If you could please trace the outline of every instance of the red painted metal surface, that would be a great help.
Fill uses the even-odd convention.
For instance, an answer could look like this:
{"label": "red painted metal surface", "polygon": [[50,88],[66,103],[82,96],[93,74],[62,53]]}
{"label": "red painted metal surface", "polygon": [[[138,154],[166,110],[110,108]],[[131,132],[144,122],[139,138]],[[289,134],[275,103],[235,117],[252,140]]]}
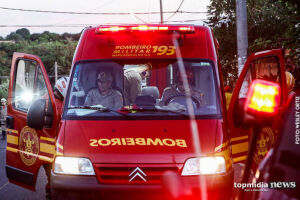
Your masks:
{"label": "red painted metal surface", "polygon": [[[13,106],[15,100],[13,96],[15,85],[15,77],[17,65],[19,59],[31,60],[36,62],[36,71],[39,67],[41,71],[45,78],[45,82],[47,87],[49,96],[52,103],[53,111],[53,116],[56,116],[57,114],[54,97],[48,77],[45,69],[42,62],[38,56],[22,53],[14,53],[12,61],[10,77],[8,96],[8,105],[7,107],[8,115],[13,117],[14,122],[13,127],[13,132],[8,130],[8,137],[16,138],[13,143],[8,140],[7,147],[14,150],[6,150],[6,164],[9,166],[28,172],[33,174],[34,185],[35,184],[38,172],[40,167],[44,164],[50,162],[45,162],[45,159],[39,159],[42,157],[46,157],[52,160],[54,156],[54,152],[50,151],[47,154],[41,146],[44,145],[44,147],[48,145],[54,146],[54,143],[56,135],[58,119],[57,117],[53,117],[53,122],[51,128],[45,128],[42,130],[35,130],[37,137],[38,144],[33,145],[38,145],[39,149],[36,156],[35,154],[36,159],[33,164],[25,164],[24,160],[21,159],[21,154],[25,155],[24,154],[24,149],[21,149],[20,145],[21,141],[25,143],[27,139],[33,139],[31,138],[22,138],[21,133],[27,125],[27,113],[23,111],[17,109]],[[10,179],[10,181],[14,182],[19,185],[27,188],[33,190],[36,188],[28,186]],[[51,141],[44,140],[45,137],[50,138]]]}
{"label": "red painted metal surface", "polygon": [[209,59],[213,61],[217,60],[214,44],[214,41],[211,34],[211,30],[207,27],[195,26],[195,33],[177,35],[161,33],[146,32],[142,32],[126,34],[115,33],[99,35],[95,33],[96,28],[92,28],[86,29],[83,33],[81,42],[79,45],[78,50],[73,61],[73,64],[79,60],[98,59],[129,59],[136,58],[140,59],[166,58],[176,58],[176,53],[169,55],[164,54],[158,55],[155,51],[155,46],[174,46],[173,39],[174,37],[179,41],[181,54],[183,58],[198,58]]}
{"label": "red painted metal surface", "polygon": [[[69,156],[89,157],[93,163],[184,163],[187,158],[196,157],[191,134],[190,120],[169,120],[123,121],[114,121],[70,120],[66,121],[65,132],[64,155]],[[199,132],[201,151],[205,154],[212,154],[215,150],[216,135],[221,136],[217,133],[217,124],[221,122],[215,118],[210,120],[197,120]],[[154,145],[140,145],[130,139],[142,138],[156,140],[162,141]],[[108,144],[107,140],[125,138],[126,142],[114,143]],[[185,141],[186,147],[183,147],[181,140]],[[162,139],[170,139],[163,143]],[[175,141],[175,146],[172,141]],[[103,140],[99,142],[100,138]]]}
{"label": "red painted metal surface", "polygon": [[[121,168],[113,168],[120,164],[141,165],[149,169],[147,173],[160,176],[163,172],[170,170],[179,173],[186,159],[200,155],[195,153],[191,128],[190,120],[138,120],[134,121],[116,120],[111,121],[105,120],[68,120],[64,119],[59,124],[60,129],[56,138],[56,152],[65,156],[75,156],[89,158],[93,164],[99,182],[114,183],[122,183],[122,179],[116,179],[112,177],[105,179],[104,175],[113,176],[120,174],[127,176],[126,165],[120,165]],[[217,79],[217,86],[220,98],[220,102],[223,118],[213,119],[196,119],[199,132],[199,140],[201,147],[201,155],[211,155],[228,147],[225,143],[229,141],[229,135],[227,129],[227,121],[223,119],[226,114],[224,96],[222,88],[223,80],[220,66],[218,61],[214,39],[211,31],[208,27],[194,26],[194,33],[184,34],[161,34],[150,32],[141,32],[126,34],[113,33],[109,34],[95,34],[96,28],[89,28],[84,30],[75,53],[72,66],[77,62],[83,60],[108,59],[120,59],[129,61],[135,59],[177,59],[173,39],[178,41],[182,58],[208,59],[214,63]],[[8,113],[16,117],[15,128],[26,126],[26,115],[15,110],[9,105]],[[8,163],[25,170],[32,172],[36,175],[39,166],[24,168],[23,164],[13,158],[11,151],[7,155]],[[150,83],[166,76],[162,73],[153,74]],[[37,60],[45,74],[45,69],[38,57],[26,55],[29,59]],[[13,83],[11,78],[9,94],[9,103],[11,105]],[[55,136],[57,129],[46,130],[50,136]],[[162,54],[158,49],[161,45],[167,47],[167,51]],[[147,144],[148,139],[156,140],[149,145],[141,145],[144,140]],[[53,92],[49,91],[51,101],[55,108]],[[153,184],[160,183],[160,178],[153,178]],[[137,138],[145,138],[139,140],[140,144],[137,144]],[[159,87],[160,93],[165,86]],[[13,78],[14,70],[13,66],[11,72]],[[47,78],[46,85],[51,85]],[[53,117],[56,124],[58,117]],[[14,56],[13,64],[16,58]]]}
{"label": "red painted metal surface", "polygon": [[[250,63],[258,59],[264,58],[275,57],[279,65],[278,72],[279,72],[280,82],[279,82],[281,93],[281,105],[279,109],[277,117],[274,120],[272,125],[264,129],[261,133],[261,135],[268,135],[273,137],[272,141],[276,140],[281,117],[288,99],[286,82],[284,57],[283,56],[282,49],[273,49],[275,50],[270,50],[254,53],[249,56],[239,77],[235,86],[230,103],[228,110],[228,113],[227,117],[229,128],[231,135],[231,144],[233,149],[237,149],[237,153],[233,152],[233,156],[234,160],[238,158],[244,158],[243,160],[238,160],[235,162],[239,162],[245,160],[245,157],[247,155],[247,151],[240,151],[241,149],[239,145],[249,143],[251,136],[251,129],[248,127],[238,127],[234,122],[235,117],[234,114],[239,98],[239,93],[241,89],[243,82],[247,72],[250,68]],[[254,162],[252,169],[256,170],[258,163]]]}

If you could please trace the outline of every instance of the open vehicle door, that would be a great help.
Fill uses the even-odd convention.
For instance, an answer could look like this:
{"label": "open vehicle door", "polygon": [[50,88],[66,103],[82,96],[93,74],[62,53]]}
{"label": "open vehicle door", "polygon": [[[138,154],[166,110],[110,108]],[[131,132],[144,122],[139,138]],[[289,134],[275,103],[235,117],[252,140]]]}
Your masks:
{"label": "open vehicle door", "polygon": [[[54,96],[46,71],[39,57],[32,55],[21,53],[14,53],[12,61],[8,97],[8,110],[9,122],[7,132],[6,170],[9,181],[16,184],[29,189],[34,190],[39,169],[44,164],[52,162],[55,152],[55,140],[58,122]],[[30,121],[26,121],[29,114]]]}
{"label": "open vehicle door", "polygon": [[247,155],[249,140],[250,142],[250,126],[244,122],[243,118],[244,114],[244,106],[248,90],[254,79],[261,79],[278,83],[281,88],[281,103],[279,108],[279,112],[276,118],[273,122],[271,126],[264,126],[259,134],[254,155],[252,169],[255,170],[257,166],[265,156],[276,140],[281,116],[288,99],[284,60],[282,49],[275,49],[252,54],[247,60],[234,89],[228,111],[228,117],[229,127],[231,134],[232,153],[234,162],[241,162],[245,160]]}

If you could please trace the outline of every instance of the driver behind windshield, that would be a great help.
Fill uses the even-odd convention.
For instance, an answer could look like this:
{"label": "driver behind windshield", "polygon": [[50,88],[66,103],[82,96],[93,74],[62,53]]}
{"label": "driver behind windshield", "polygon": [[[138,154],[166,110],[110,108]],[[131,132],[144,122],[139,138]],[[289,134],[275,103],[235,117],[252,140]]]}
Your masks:
{"label": "driver behind windshield", "polygon": [[118,91],[112,88],[112,86],[113,78],[111,73],[107,71],[100,71],[97,76],[97,88],[91,89],[88,93],[84,103],[84,106],[100,106],[111,109],[118,110],[123,106],[123,101],[122,94]]}
{"label": "driver behind windshield", "polygon": [[[164,89],[161,100],[159,104],[161,106],[163,106],[168,105],[173,98],[181,96],[186,96],[186,92],[184,87],[182,77],[179,70],[178,70],[175,77],[176,85],[174,86],[168,87]],[[194,102],[200,105],[198,106],[201,106],[205,104],[203,99],[204,95],[203,93],[199,91],[195,88],[194,79],[194,74],[192,69],[190,68],[186,68],[186,74],[187,80],[189,85],[187,86],[189,89],[191,93],[192,98],[198,102]]]}

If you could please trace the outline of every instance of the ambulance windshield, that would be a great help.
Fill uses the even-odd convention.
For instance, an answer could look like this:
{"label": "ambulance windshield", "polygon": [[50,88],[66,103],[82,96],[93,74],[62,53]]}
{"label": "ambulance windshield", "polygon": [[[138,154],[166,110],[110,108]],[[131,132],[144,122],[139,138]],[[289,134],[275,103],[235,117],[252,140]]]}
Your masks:
{"label": "ambulance windshield", "polygon": [[148,62],[142,61],[135,61],[128,63],[128,59],[126,62],[118,61],[104,61],[82,62],[77,63],[70,80],[70,89],[67,96],[66,103],[65,115],[69,117],[107,117],[126,117],[139,118],[176,117],[189,116],[191,112],[197,116],[195,117],[220,115],[220,112],[217,89],[216,91],[215,74],[211,62],[198,60],[184,60],[181,64],[175,60],[171,61],[161,60],[152,60]]}

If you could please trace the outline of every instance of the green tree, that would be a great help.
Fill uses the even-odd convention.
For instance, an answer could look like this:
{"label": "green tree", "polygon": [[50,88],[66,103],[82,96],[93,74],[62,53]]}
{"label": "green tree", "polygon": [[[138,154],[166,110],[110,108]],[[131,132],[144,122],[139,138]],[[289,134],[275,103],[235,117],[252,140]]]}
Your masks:
{"label": "green tree", "polygon": [[211,4],[208,8],[209,17],[207,23],[213,30],[215,36],[219,43],[219,53],[220,59],[223,69],[224,78],[227,85],[228,83],[233,86],[233,80],[235,80],[237,76],[237,67],[236,69],[237,60],[236,56],[237,54],[236,31],[235,7],[235,0],[228,0],[224,1],[218,0],[211,0]]}
{"label": "green tree", "polygon": [[[295,0],[247,0],[248,32],[249,54],[257,51],[275,48],[286,48],[294,50],[292,56],[296,56],[296,62],[299,62],[300,54],[300,26],[299,1]],[[237,74],[236,29],[236,9],[235,5],[236,1],[230,0],[223,1],[221,0],[211,0],[211,3],[208,9],[209,15],[207,23],[211,28],[212,26],[215,35],[220,44],[220,57],[223,68],[225,79],[228,79],[227,73],[231,73],[235,75],[235,79],[237,78]]]}
{"label": "green tree", "polygon": [[22,39],[26,40],[30,38],[30,31],[28,29],[24,28],[20,29],[19,28],[16,32],[16,34],[19,34],[22,38]]}
{"label": "green tree", "polygon": [[18,42],[19,41],[22,39],[22,36],[14,32],[11,32],[10,34],[6,36],[6,40],[13,40]]}
{"label": "green tree", "polygon": [[6,66],[10,66],[11,62],[6,52],[2,50],[0,50],[0,76],[7,76],[9,74],[10,68]]}
{"label": "green tree", "polygon": [[8,79],[6,80],[2,83],[1,82],[0,89],[0,99],[3,98],[7,99],[8,95],[9,80]]}
{"label": "green tree", "polygon": [[[72,40],[72,33],[70,38],[64,41],[63,36],[57,34],[46,31],[40,34],[33,34],[28,36],[25,29],[21,31],[19,28],[18,33],[12,32],[7,38],[13,39],[17,39],[15,44],[1,43],[0,46],[0,76],[8,76],[10,72],[11,60],[14,52],[22,52],[36,55],[40,57],[49,75],[54,75],[54,63],[57,62],[59,67],[57,72],[60,74],[68,74],[70,69],[73,57],[77,42]],[[21,34],[25,34],[27,39],[22,39]]]}

